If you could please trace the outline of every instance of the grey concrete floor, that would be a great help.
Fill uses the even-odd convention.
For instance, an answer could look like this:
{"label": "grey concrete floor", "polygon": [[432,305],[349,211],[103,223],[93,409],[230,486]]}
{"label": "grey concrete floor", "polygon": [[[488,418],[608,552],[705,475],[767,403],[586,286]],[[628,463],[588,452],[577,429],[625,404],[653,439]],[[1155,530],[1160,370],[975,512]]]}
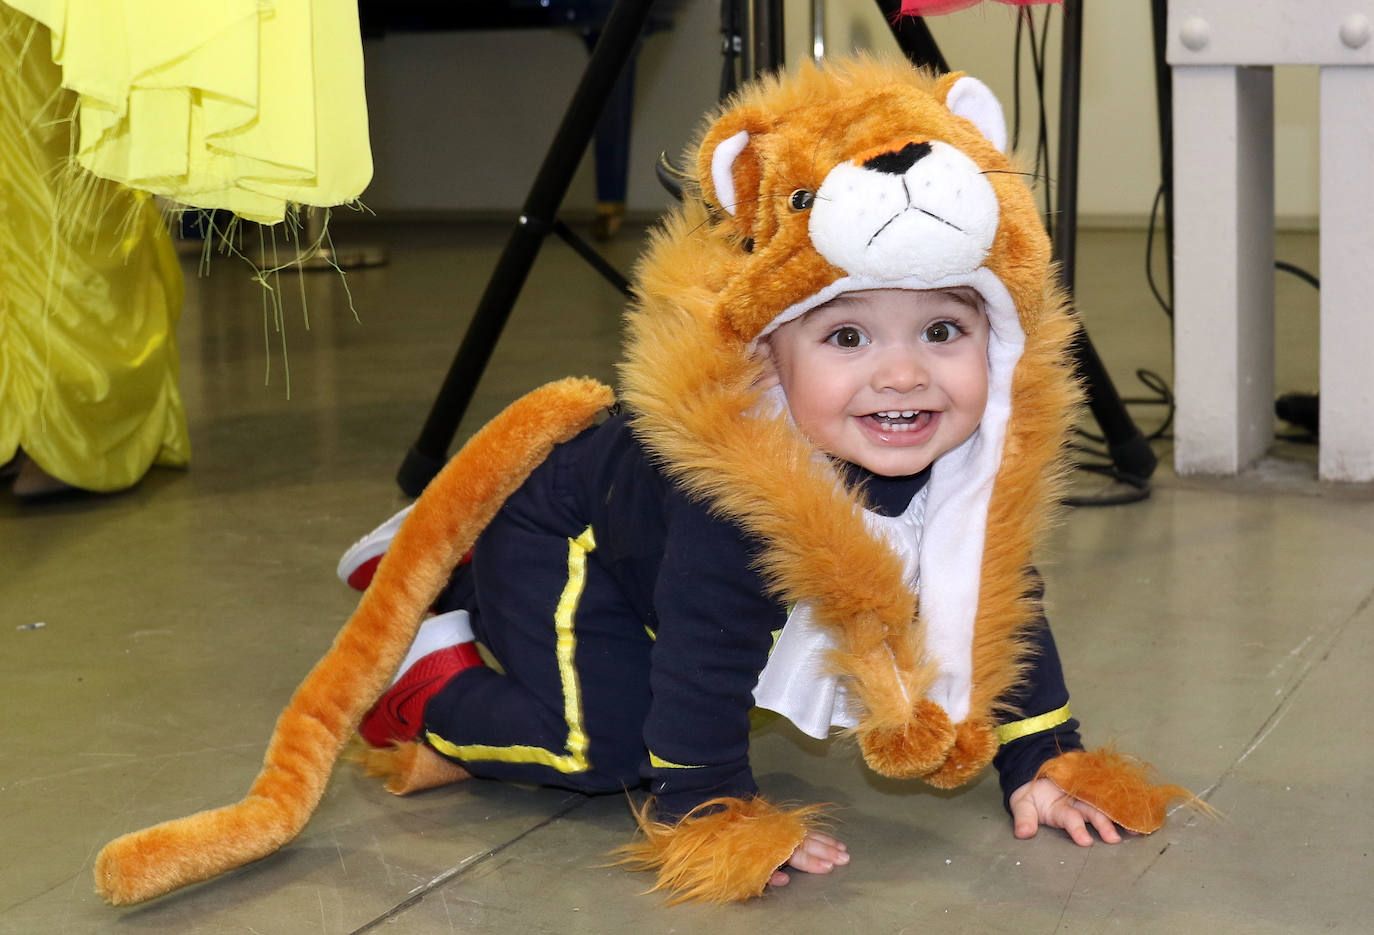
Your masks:
{"label": "grey concrete floor", "polygon": [[[1360,797],[1374,768],[1368,671],[1374,666],[1374,489],[1318,484],[1313,447],[1280,440],[1271,459],[1237,480],[1176,478],[1165,439],[1150,499],[1128,506],[1072,510],[1040,559],[1076,709],[1090,744],[1115,742],[1199,793],[1225,816],[1214,822],[1177,811],[1155,836],[1081,850],[1057,832],[1014,841],[991,775],[955,795],[873,777],[847,745],[824,746],[775,728],[759,737],[752,753],[762,787],[775,798],[835,802],[836,833],[850,844],[853,862],[827,878],[798,875],[791,886],[745,906],[666,908],[642,876],[604,867],[605,854],[633,831],[626,801],[474,781],[399,800],[345,764],[337,770],[314,821],[283,851],[235,873],[136,908],[111,909],[92,892],[92,857],[110,838],[152,823],[239,799],[254,776],[277,713],[355,603],[333,574],[338,554],[405,501],[393,481],[504,240],[505,225],[338,226],[338,241],[386,243],[391,264],[346,277],[324,274],[282,279],[284,336],[264,323],[263,294],[234,263],[217,260],[205,279],[188,259],[188,302],[180,338],[194,453],[189,471],[155,470],[131,492],[20,504],[0,490],[0,704],[5,712],[0,775],[0,932],[701,932],[1027,932],[1274,933],[1371,931],[1374,825]],[[611,380],[621,299],[560,244],[546,247],[459,434],[464,437],[517,393],[549,378],[584,373]],[[1170,374],[1168,325],[1144,285],[1142,232],[1084,232],[1079,252],[1080,309],[1124,396],[1143,396],[1134,369]],[[1306,285],[1280,277],[1280,388],[1311,389],[1316,381],[1316,296]],[[1315,268],[1315,237],[1283,236],[1279,256]],[[633,230],[610,249],[623,268],[638,250]],[[1160,424],[1162,408],[1132,407],[1147,431]],[[1078,492],[1096,494],[1104,482],[1084,473]]]}

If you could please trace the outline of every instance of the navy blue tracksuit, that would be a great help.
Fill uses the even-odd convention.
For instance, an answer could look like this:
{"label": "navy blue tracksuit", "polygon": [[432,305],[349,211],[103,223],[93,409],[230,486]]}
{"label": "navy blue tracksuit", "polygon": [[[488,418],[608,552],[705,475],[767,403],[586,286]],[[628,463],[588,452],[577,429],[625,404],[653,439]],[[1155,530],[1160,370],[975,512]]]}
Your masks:
{"label": "navy blue tracksuit", "polygon": [[[427,704],[424,737],[433,747],[479,776],[565,787],[587,792],[611,792],[649,781],[660,820],[672,820],[716,796],[748,797],[758,792],[747,761],[753,689],[787,610],[767,594],[753,564],[761,545],[668,482],[630,431],[623,414],[560,445],[505,504],[477,541],[471,562],[457,570],[436,609],[468,609],[476,633],[505,671],[481,667],[460,672]],[[1005,795],[1031,778],[1041,764],[1061,751],[1080,748],[1074,720],[1004,745],[996,760]],[[1068,698],[1049,629],[1041,625],[1031,675],[1014,701],[1026,717],[1058,709]],[[847,480],[863,484],[870,504],[886,514],[902,512],[928,476],[888,479],[849,467]]]}

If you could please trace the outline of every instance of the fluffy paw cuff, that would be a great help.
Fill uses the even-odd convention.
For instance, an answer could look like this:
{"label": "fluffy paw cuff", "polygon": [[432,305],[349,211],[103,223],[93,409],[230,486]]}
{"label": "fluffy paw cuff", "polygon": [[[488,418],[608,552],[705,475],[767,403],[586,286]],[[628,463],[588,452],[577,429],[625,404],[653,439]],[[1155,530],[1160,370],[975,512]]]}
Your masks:
{"label": "fluffy paw cuff", "polygon": [[648,805],[634,812],[641,834],[637,840],[616,850],[617,864],[636,870],[656,870],[657,881],[650,891],[667,891],[673,904],[691,900],[718,903],[741,901],[762,895],[772,873],[785,862],[819,819],[820,805],[785,810],[762,799],[719,798],[704,803],[674,825],[657,822],[647,818]]}
{"label": "fluffy paw cuff", "polygon": [[1189,806],[1210,814],[1212,809],[1181,786],[1157,783],[1155,770],[1148,764],[1110,748],[1091,751],[1075,751],[1063,754],[1045,763],[1036,777],[1049,779],[1068,795],[1098,808],[1117,824],[1133,832],[1150,833],[1163,826],[1169,803],[1182,798]]}

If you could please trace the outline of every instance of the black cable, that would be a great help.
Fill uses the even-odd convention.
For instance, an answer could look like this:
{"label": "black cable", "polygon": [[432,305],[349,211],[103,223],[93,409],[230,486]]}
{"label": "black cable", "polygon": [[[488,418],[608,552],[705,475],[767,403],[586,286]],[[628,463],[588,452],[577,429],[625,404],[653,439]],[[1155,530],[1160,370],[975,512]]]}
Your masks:
{"label": "black cable", "polygon": [[[1172,437],[1169,433],[1175,414],[1176,404],[1172,391],[1166,380],[1155,372],[1144,368],[1138,368],[1135,375],[1140,382],[1156,394],[1151,397],[1123,397],[1122,402],[1127,405],[1167,406],[1167,411],[1161,425],[1146,437],[1148,441],[1168,440]],[[1075,436],[1100,445],[1106,445],[1106,438],[1081,428],[1074,428]],[[1107,452],[1075,445],[1078,450],[1105,458],[1109,457]]]}
{"label": "black cable", "polygon": [[1275,266],[1277,270],[1289,273],[1304,281],[1315,289],[1320,290],[1320,280],[1316,276],[1302,268],[1290,263],[1283,261],[1276,261]]}
{"label": "black cable", "polygon": [[1169,433],[1176,411],[1176,405],[1174,395],[1170,386],[1164,378],[1150,370],[1141,368],[1136,371],[1137,379],[1156,392],[1157,398],[1132,398],[1123,401],[1129,404],[1154,405],[1164,405],[1168,407],[1165,418],[1159,427],[1148,436],[1148,440],[1171,440],[1173,436]]}
{"label": "black cable", "polygon": [[1145,257],[1145,272],[1147,282],[1151,291],[1164,313],[1172,320],[1173,316],[1173,309],[1158,287],[1155,281],[1153,267],[1153,245],[1155,237],[1155,229],[1159,208],[1164,198],[1165,192],[1164,182],[1161,182],[1156,192],[1149,217]]}

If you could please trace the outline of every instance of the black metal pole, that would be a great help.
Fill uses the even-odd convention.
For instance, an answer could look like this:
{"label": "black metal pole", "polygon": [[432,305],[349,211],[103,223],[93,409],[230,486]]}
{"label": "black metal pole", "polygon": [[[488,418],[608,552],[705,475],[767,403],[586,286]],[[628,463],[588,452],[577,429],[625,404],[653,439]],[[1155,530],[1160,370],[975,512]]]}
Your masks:
{"label": "black metal pole", "polygon": [[595,126],[622,69],[632,55],[653,0],[616,0],[525,202],[417,440],[398,470],[397,482],[408,495],[416,496],[444,465],[449,447],[545,237],[554,230],[555,216],[595,130]]}
{"label": "black metal pole", "polygon": [[899,47],[913,64],[932,69],[941,74],[951,71],[924,19],[920,17],[900,15],[901,0],[877,0],[877,5],[888,22]]}
{"label": "black metal pole", "polygon": [[1152,19],[1154,62],[1162,189],[1163,193],[1167,280],[1165,296],[1171,313],[1173,306],[1174,268],[1174,240],[1173,159],[1172,134],[1173,121],[1172,90],[1172,74],[1166,58],[1167,36],[1167,0],[1152,0]]}
{"label": "black metal pole", "polygon": [[765,60],[769,71],[780,71],[785,65],[784,22],[784,0],[766,0],[767,18],[766,30],[767,34],[766,53]]}
{"label": "black metal pole", "polygon": [[1081,112],[1082,0],[1064,0],[1062,18],[1061,74],[1059,129],[1058,182],[1055,187],[1054,252],[1064,287],[1073,294],[1076,283],[1076,232]]}
{"label": "black metal pole", "polygon": [[[1074,293],[1076,268],[1076,237],[1083,9],[1082,0],[1065,0],[1063,7],[1060,128],[1054,250],[1063,285],[1070,294]],[[1078,371],[1085,381],[1089,406],[1106,439],[1110,457],[1119,477],[1127,482],[1143,488],[1157,465],[1156,456],[1128,413],[1080,321],[1079,329],[1071,348]]]}

